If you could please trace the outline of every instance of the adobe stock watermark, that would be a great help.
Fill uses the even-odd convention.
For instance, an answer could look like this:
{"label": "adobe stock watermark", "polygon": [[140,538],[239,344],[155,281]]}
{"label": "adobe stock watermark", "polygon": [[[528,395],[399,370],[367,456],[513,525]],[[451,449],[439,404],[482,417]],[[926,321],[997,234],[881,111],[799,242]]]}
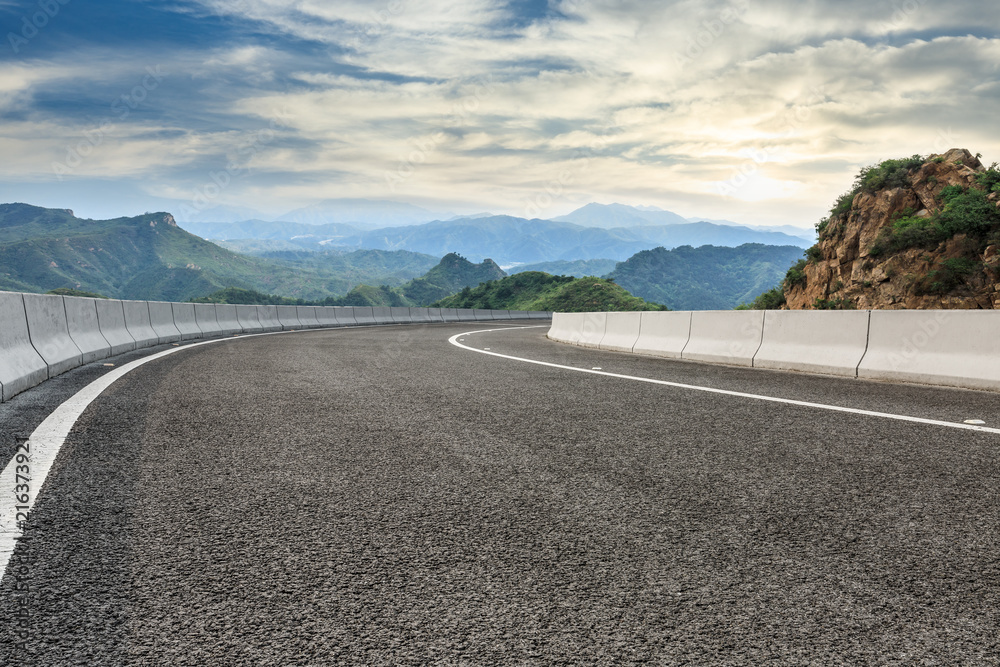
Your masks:
{"label": "adobe stock watermark", "polygon": [[720,12],[717,17],[702,21],[694,32],[689,36],[687,45],[683,52],[674,54],[675,64],[681,67],[688,65],[705,54],[710,47],[723,37],[730,27],[741,19],[750,9],[750,0],[736,0]]}
{"label": "adobe stock watermark", "polygon": [[22,48],[28,45],[60,12],[62,7],[68,4],[71,0],[38,0],[38,11],[22,16],[18,32],[8,32],[7,39],[14,54],[19,54]]}
{"label": "adobe stock watermark", "polygon": [[920,355],[942,331],[942,326],[950,320],[950,313],[946,310],[937,311],[920,321],[913,333],[901,339],[897,352],[888,353],[888,361],[892,370],[896,371],[913,363]]}
{"label": "adobe stock watermark", "polygon": [[882,32],[891,32],[905,27],[906,21],[916,13],[928,0],[891,0],[886,2],[889,6],[892,12],[889,19],[879,27]]}
{"label": "adobe stock watermark", "polygon": [[209,172],[207,181],[196,189],[189,203],[181,206],[180,215],[187,219],[209,207],[233,182],[251,173],[251,163],[263,149],[275,141],[280,130],[287,126],[287,120],[293,116],[286,108],[278,112],[270,119],[266,128],[249,133],[240,143],[234,151],[233,156],[221,170]]}
{"label": "adobe stock watermark", "polygon": [[347,42],[347,46],[354,49],[358,49],[361,44],[361,40],[362,36],[376,36],[381,35],[394,19],[403,14],[405,7],[405,3],[401,0],[391,0],[383,7],[373,12],[372,20],[357,27],[353,30],[354,35],[353,39]]}
{"label": "adobe stock watermark", "polygon": [[106,138],[113,134],[119,123],[124,121],[148,98],[150,93],[157,89],[167,75],[161,69],[161,65],[145,68],[146,73],[137,85],[114,100],[110,106],[112,117],[104,120],[96,127],[83,132],[83,137],[75,144],[66,147],[66,156],[64,162],[53,162],[52,169],[58,180],[62,181],[64,177],[80,166],[99,146],[103,145]]}
{"label": "adobe stock watermark", "polygon": [[[750,179],[760,171],[762,167],[774,158],[772,151],[766,148],[752,148],[747,151],[748,159],[735,169],[727,180],[716,184],[715,189],[718,194],[724,196],[731,196],[749,183]],[[781,137],[790,137],[809,122],[813,114],[812,106],[818,102],[826,99],[827,94],[824,86],[811,86],[809,90],[809,100],[804,104],[799,104],[782,116],[780,126]]]}
{"label": "adobe stock watermark", "polygon": [[523,217],[527,219],[533,219],[538,217],[557,202],[568,197],[568,189],[579,177],[590,169],[591,162],[597,155],[599,151],[607,147],[611,141],[607,136],[600,136],[593,146],[576,150],[570,160],[573,166],[562,170],[555,177],[546,182],[541,191],[525,201],[524,206]]}
{"label": "adobe stock watermark", "polygon": [[412,139],[413,147],[407,155],[401,156],[395,169],[385,171],[384,176],[386,185],[394,194],[397,187],[411,177],[419,166],[425,164],[432,155],[448,137],[447,128],[463,127],[470,116],[478,112],[483,102],[495,93],[496,87],[492,74],[478,80],[472,93],[463,97],[453,105],[451,112],[443,127],[427,138]]}

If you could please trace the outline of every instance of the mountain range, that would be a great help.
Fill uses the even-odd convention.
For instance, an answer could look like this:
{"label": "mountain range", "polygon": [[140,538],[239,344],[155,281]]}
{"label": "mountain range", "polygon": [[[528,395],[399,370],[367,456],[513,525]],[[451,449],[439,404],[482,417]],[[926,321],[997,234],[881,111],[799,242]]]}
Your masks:
{"label": "mountain range", "polygon": [[[311,250],[335,248],[354,249],[405,250],[439,256],[455,251],[475,262],[490,258],[505,266],[543,262],[586,260],[598,258],[622,261],[641,251],[656,247],[716,245],[733,247],[747,243],[809,247],[813,240],[804,236],[708,222],[678,222],[663,224],[670,217],[661,212],[645,212],[629,207],[592,205],[578,211],[588,225],[562,220],[528,219],[510,216],[462,217],[419,224],[366,230],[344,223],[315,225],[254,220],[235,223],[181,223],[184,228],[203,238],[242,244],[245,249],[247,240],[281,241]],[[627,208],[649,216],[643,223],[628,227],[596,227],[598,211],[610,210],[607,225],[625,220]]]}

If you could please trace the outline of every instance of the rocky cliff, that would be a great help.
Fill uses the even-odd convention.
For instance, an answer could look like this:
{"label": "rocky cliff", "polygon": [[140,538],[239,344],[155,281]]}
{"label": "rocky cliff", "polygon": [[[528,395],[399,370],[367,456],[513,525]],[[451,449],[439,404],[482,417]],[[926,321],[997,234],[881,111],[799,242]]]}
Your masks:
{"label": "rocky cliff", "polygon": [[790,271],[784,288],[788,308],[929,309],[1000,309],[1000,174],[995,165],[988,170],[968,150],[954,149],[944,154],[890,161],[862,170],[852,190],[844,195],[829,216],[817,226],[820,242],[806,253],[808,258]]}

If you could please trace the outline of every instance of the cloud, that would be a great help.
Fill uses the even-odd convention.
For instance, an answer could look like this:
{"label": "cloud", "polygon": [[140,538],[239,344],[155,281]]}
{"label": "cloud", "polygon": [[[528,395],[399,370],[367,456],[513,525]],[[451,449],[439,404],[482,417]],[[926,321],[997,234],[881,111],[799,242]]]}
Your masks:
{"label": "cloud", "polygon": [[[190,200],[236,159],[252,164],[219,193],[216,204],[250,204],[276,213],[336,195],[393,198],[469,212],[486,209],[519,214],[542,198],[553,216],[591,200],[660,205],[687,215],[810,226],[850,183],[858,167],[885,158],[963,146],[1000,160],[992,113],[1000,88],[1000,37],[983,26],[1000,25],[1000,7],[976,2],[820,0],[683,0],[668,2],[581,0],[323,2],[319,0],[206,0],[202,2],[116,2],[105,20],[71,2],[18,53],[0,53],[0,151],[16,157],[0,165],[0,180],[10,183],[55,180],[53,167],[104,123],[114,123],[97,147],[62,179],[119,179],[156,197]],[[12,31],[33,3],[0,4],[4,26]],[[136,100],[148,66],[168,73],[162,83]],[[122,119],[111,106],[125,95],[129,114]]]}

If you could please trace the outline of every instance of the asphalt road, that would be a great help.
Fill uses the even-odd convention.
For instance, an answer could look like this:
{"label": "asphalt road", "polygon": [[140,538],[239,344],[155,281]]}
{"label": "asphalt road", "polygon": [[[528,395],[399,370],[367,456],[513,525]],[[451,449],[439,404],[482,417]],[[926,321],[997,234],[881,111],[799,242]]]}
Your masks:
{"label": "asphalt road", "polygon": [[[7,570],[0,591],[0,665],[376,665],[643,664],[666,665],[1000,665],[1000,436],[591,375],[478,354],[449,345],[449,336],[485,326],[468,324],[331,330],[238,339],[183,351],[145,365],[116,383],[85,411],[56,460],[15,557],[30,588],[24,645],[19,643],[13,573]],[[469,335],[465,345],[559,364],[752,393],[956,422],[975,417],[1000,427],[1000,395],[854,381],[641,358],[550,343],[540,327]],[[0,442],[9,460],[14,434],[26,431],[76,386],[104,372],[94,364],[16,398],[0,410]]]}

